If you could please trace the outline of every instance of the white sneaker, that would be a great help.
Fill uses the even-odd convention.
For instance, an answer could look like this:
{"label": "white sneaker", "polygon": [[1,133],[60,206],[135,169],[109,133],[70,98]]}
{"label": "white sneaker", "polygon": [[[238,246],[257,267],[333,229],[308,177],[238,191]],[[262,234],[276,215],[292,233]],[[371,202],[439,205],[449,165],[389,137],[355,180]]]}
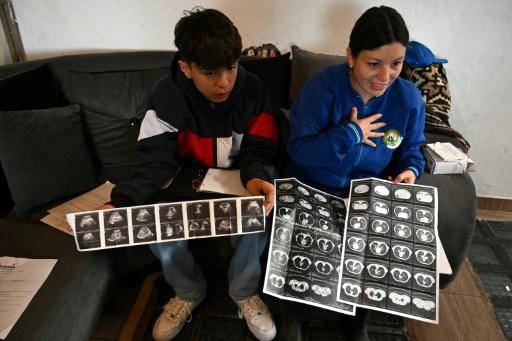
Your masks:
{"label": "white sneaker", "polygon": [[239,308],[238,315],[240,319],[245,318],[248,327],[254,336],[261,341],[271,341],[276,335],[276,328],[271,314],[265,304],[257,294],[244,299],[235,301]]}
{"label": "white sneaker", "polygon": [[192,311],[200,302],[194,303],[178,297],[175,297],[170,299],[168,303],[164,306],[163,311],[155,323],[153,329],[153,336],[156,341],[165,341],[170,340],[177,336],[184,326],[186,322],[190,322],[192,319]]}

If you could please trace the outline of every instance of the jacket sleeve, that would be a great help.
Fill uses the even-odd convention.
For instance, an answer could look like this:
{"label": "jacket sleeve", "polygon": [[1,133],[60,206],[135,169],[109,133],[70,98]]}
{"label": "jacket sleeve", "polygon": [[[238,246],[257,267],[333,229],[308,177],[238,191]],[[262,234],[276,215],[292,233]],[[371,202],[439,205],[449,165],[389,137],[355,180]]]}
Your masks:
{"label": "jacket sleeve", "polygon": [[425,125],[425,106],[420,95],[419,98],[418,105],[412,109],[411,109],[404,138],[394,155],[395,160],[393,168],[396,176],[406,170],[412,170],[416,176],[416,180],[420,178],[424,170],[425,160],[420,147],[425,143],[424,131]]}
{"label": "jacket sleeve", "polygon": [[176,174],[179,168],[177,159],[178,139],[178,130],[169,123],[162,119],[155,110],[149,109],[146,113],[141,125],[140,131],[137,144],[137,148],[139,159],[139,166],[135,175],[129,180],[114,187],[111,194],[111,203],[117,207],[139,205],[143,203],[150,197],[164,187]]}
{"label": "jacket sleeve", "polygon": [[290,136],[288,144],[288,151],[293,161],[304,165],[325,166],[336,166],[344,159],[347,153],[363,140],[363,133],[358,124],[350,121],[348,117],[342,118],[342,113],[336,112],[340,110],[334,90],[325,85],[320,77],[316,77],[305,84],[294,104],[290,116]]}
{"label": "jacket sleeve", "polygon": [[253,116],[244,132],[244,136],[241,143],[239,163],[240,167],[241,181],[245,187],[248,181],[254,178],[259,178],[268,182],[272,182],[277,175],[276,169],[278,150],[278,130],[275,118],[271,111],[270,99],[267,91],[265,90],[258,100],[257,105],[257,114]]}

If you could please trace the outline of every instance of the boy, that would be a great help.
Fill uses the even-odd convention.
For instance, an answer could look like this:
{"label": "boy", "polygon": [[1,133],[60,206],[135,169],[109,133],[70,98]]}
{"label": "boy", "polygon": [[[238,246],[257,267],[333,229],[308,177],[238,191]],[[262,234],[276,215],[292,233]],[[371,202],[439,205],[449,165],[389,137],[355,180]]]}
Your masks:
{"label": "boy", "polygon": [[[272,210],[274,189],[271,183],[275,175],[274,162],[277,156],[277,130],[275,120],[269,112],[270,108],[268,93],[262,82],[254,75],[245,71],[238,63],[242,45],[240,36],[234,24],[221,12],[210,9],[194,9],[180,19],[175,28],[175,44],[179,51],[172,65],[171,74],[161,80],[152,95],[150,105],[142,122],[138,142],[138,148],[141,164],[137,173],[132,179],[115,187],[111,194],[111,202],[101,208],[139,205],[145,202],[190,200],[199,199],[178,195],[159,195],[158,199],[150,198],[168,184],[176,175],[180,166],[195,165],[210,167],[228,167],[235,165],[240,167],[242,182],[252,195],[265,195],[265,210],[267,214]],[[153,335],[156,340],[169,340],[175,337],[191,317],[192,310],[202,301],[206,293],[206,283],[187,246],[187,240],[149,245],[151,249],[161,262],[165,279],[174,289],[176,297],[170,299],[154,326]],[[240,318],[244,317],[251,332],[260,340],[270,340],[274,338],[276,330],[272,317],[265,304],[257,294],[261,274],[260,257],[268,240],[265,233],[231,237],[231,242],[236,251],[230,263],[229,274],[229,294],[238,306]]]}

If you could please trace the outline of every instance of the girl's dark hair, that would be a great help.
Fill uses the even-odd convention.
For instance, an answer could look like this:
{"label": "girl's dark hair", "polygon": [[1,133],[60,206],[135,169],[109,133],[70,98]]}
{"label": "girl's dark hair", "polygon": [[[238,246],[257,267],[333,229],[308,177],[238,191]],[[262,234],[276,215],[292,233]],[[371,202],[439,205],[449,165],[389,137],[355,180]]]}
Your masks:
{"label": "girl's dark hair", "polygon": [[174,30],[175,44],[182,59],[186,62],[193,62],[202,68],[206,68],[229,67],[237,61],[241,54],[242,46],[241,37],[237,29],[229,18],[219,11],[212,9],[204,9],[200,7],[196,7],[189,11],[185,11],[185,16],[180,19],[176,25]]}
{"label": "girl's dark hair", "polygon": [[350,37],[349,47],[353,56],[357,57],[362,50],[372,50],[393,42],[398,42],[407,47],[409,40],[409,33],[406,25],[401,15],[395,9],[385,6],[373,7],[364,12],[360,18],[356,22],[352,30]]}

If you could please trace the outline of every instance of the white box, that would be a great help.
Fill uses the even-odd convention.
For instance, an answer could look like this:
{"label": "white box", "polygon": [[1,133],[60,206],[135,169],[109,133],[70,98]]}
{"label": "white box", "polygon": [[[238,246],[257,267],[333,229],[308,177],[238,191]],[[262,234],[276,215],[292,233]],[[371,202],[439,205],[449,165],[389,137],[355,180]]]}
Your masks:
{"label": "white box", "polygon": [[433,174],[461,174],[467,171],[472,171],[474,168],[474,161],[461,151],[450,143],[448,142],[445,143],[438,142],[430,144],[427,144],[424,149],[424,153],[426,160],[426,169]]}

